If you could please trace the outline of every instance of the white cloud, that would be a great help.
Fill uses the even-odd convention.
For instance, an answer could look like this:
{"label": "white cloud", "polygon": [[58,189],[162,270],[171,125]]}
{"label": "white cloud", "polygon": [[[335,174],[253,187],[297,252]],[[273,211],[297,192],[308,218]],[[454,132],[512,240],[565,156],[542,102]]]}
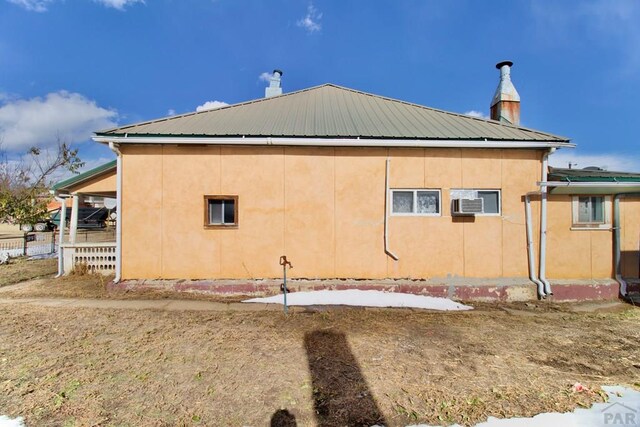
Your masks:
{"label": "white cloud", "polygon": [[486,114],[476,110],[470,110],[465,112],[462,114],[477,118],[479,118],[487,120],[489,119],[489,116]]}
{"label": "white cloud", "polygon": [[33,146],[44,147],[51,146],[57,143],[59,139],[68,143],[74,143],[86,141],[91,135],[95,131],[115,126],[118,115],[116,111],[100,107],[93,101],[80,94],[61,91],[47,94],[44,98],[38,97],[30,99],[14,99],[0,104],[0,140],[5,150],[15,152],[24,151]]}
{"label": "white cloud", "polygon": [[124,10],[128,6],[138,3],[144,4],[146,2],[143,0],[93,0],[107,7],[113,8],[119,10]]}
{"label": "white cloud", "polygon": [[27,10],[32,11],[39,12],[43,12],[47,11],[47,5],[54,0],[7,0],[9,2],[22,7]]}
{"label": "white cloud", "polygon": [[264,72],[259,75],[259,80],[267,82],[270,82],[271,76],[272,78],[272,73],[266,72]]}
{"label": "white cloud", "polygon": [[174,109],[169,109],[167,112],[168,117],[169,116],[173,116],[176,115],[176,110]]}
{"label": "white cloud", "polygon": [[196,107],[196,111],[198,112],[215,109],[227,106],[229,105],[228,103],[221,101],[213,100],[215,101],[208,101],[203,104]]}
{"label": "white cloud", "polygon": [[580,169],[591,166],[596,166],[611,171],[634,172],[640,172],[640,158],[633,156],[616,153],[590,154],[580,154],[575,150],[560,150],[549,156],[549,164],[554,167],[567,168],[571,162],[571,167]]}
{"label": "white cloud", "polygon": [[307,14],[301,19],[296,22],[296,25],[306,30],[309,34],[320,31],[322,27],[320,21],[323,15],[310,3],[307,9]]}

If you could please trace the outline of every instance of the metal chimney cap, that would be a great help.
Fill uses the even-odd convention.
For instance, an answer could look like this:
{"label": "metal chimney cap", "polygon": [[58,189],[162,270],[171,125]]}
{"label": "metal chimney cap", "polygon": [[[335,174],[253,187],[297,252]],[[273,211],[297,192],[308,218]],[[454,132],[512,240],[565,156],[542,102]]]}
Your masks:
{"label": "metal chimney cap", "polygon": [[505,65],[506,65],[510,67],[513,66],[513,62],[511,61],[505,60],[507,61],[502,61],[496,64],[496,68],[499,69],[503,68],[501,67]]}
{"label": "metal chimney cap", "polygon": [[281,76],[283,75],[283,71],[282,71],[278,69],[274,69],[273,72],[274,74],[277,73]]}

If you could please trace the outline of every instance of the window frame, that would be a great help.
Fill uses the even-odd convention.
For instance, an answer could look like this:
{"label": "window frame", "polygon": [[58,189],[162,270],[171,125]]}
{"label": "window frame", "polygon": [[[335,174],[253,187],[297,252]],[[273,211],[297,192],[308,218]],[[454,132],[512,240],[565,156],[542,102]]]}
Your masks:
{"label": "window frame", "polygon": [[[442,217],[442,193],[441,189],[427,188],[394,188],[389,190],[390,195],[389,196],[390,201],[389,206],[389,216],[410,217]],[[438,196],[438,213],[416,213],[417,203],[417,193],[423,191],[437,192]],[[398,213],[393,211],[393,198],[394,192],[413,192],[413,204],[411,213]]]}
{"label": "window frame", "polygon": [[[239,224],[239,196],[235,195],[204,195],[204,229],[229,229],[238,228]],[[209,201],[213,200],[222,200],[220,201],[233,200],[234,202],[234,223],[209,223]],[[224,219],[224,209],[223,211],[223,221]]]}
{"label": "window frame", "polygon": [[[451,202],[450,207],[452,216],[457,215],[453,213],[453,200],[457,198],[452,197],[451,193],[455,191],[473,191],[478,193],[478,198],[480,192],[498,192],[498,213],[476,213],[472,215],[477,216],[489,216],[487,217],[495,216],[497,217],[502,216],[502,193],[501,189],[493,188],[451,188],[450,191],[450,198]],[[483,204],[483,211],[484,209],[484,202]]]}
{"label": "window frame", "polygon": [[[612,228],[611,219],[611,196],[599,194],[578,194],[576,195],[572,195],[572,201],[571,208],[572,206],[571,230],[609,230]],[[602,198],[603,222],[579,222],[579,199],[586,197],[592,198],[597,197]]]}

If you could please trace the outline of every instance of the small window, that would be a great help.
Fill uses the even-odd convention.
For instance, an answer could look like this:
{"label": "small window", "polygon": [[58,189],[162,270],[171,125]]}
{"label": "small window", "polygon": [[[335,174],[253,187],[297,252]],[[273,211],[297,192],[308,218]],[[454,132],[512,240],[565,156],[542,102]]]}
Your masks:
{"label": "small window", "polygon": [[478,197],[483,199],[483,214],[500,214],[500,190],[478,190]]}
{"label": "small window", "polygon": [[234,226],[238,225],[238,196],[205,196],[205,227],[210,228],[218,228]]}
{"label": "small window", "polygon": [[573,228],[609,228],[610,220],[610,196],[573,196]]}
{"label": "small window", "polygon": [[401,190],[392,190],[392,215],[409,215],[432,216],[440,216],[440,190],[406,189]]}

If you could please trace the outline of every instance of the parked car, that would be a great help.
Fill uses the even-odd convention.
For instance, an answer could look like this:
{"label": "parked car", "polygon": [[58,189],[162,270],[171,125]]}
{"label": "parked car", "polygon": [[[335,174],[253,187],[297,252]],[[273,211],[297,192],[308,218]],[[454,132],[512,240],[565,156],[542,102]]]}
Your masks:
{"label": "parked car", "polygon": [[56,228],[55,224],[51,221],[52,220],[48,218],[38,222],[34,224],[21,224],[20,229],[25,232],[30,232],[34,231],[38,232],[51,231]]}
{"label": "parked car", "polygon": [[[82,207],[78,209],[78,229],[104,228],[105,226],[109,211],[104,207],[98,208]],[[60,211],[58,208],[51,216],[51,221],[55,227],[59,227],[60,223]],[[72,214],[72,209],[67,209],[65,226],[69,227]]]}

